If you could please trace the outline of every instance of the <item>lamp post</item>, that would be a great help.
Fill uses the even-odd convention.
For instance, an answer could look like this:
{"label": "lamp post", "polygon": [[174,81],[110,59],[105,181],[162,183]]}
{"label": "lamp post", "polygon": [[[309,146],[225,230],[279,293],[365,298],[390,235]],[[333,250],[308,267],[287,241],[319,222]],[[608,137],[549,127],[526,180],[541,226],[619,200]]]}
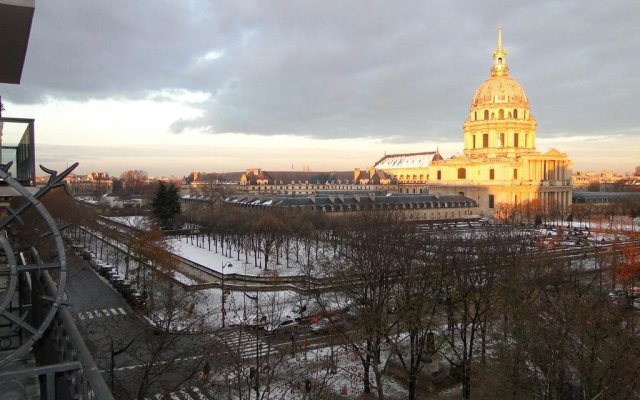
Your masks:
{"label": "lamp post", "polygon": [[[247,263],[245,260],[244,267],[244,275],[243,280],[244,290],[243,294],[246,294],[246,273]],[[246,296],[247,295],[243,296],[243,318],[246,322],[247,317],[246,312]]]}
{"label": "lamp post", "polygon": [[223,261],[222,263],[222,267],[221,286],[221,301],[222,311],[221,309],[222,317],[222,328],[225,328],[226,312],[225,306],[226,298],[224,284],[224,269],[233,267],[234,266],[230,263],[229,262],[226,266]]}

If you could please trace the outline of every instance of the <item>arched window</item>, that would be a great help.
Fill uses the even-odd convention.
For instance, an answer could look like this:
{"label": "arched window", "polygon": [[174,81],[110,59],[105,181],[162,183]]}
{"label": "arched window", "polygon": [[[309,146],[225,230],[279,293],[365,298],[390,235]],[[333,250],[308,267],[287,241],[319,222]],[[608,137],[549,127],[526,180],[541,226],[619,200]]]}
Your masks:
{"label": "arched window", "polygon": [[484,112],[484,120],[489,120],[489,112],[490,111],[486,110]]}
{"label": "arched window", "polygon": [[519,110],[515,109],[513,111],[513,118],[516,119],[518,118],[518,111]]}
{"label": "arched window", "polygon": [[457,172],[458,172],[458,179],[466,179],[466,169],[464,168],[459,168]]}
{"label": "arched window", "polygon": [[504,111],[505,110],[501,109],[499,111],[499,117],[497,117],[501,120],[505,119],[504,118]]}

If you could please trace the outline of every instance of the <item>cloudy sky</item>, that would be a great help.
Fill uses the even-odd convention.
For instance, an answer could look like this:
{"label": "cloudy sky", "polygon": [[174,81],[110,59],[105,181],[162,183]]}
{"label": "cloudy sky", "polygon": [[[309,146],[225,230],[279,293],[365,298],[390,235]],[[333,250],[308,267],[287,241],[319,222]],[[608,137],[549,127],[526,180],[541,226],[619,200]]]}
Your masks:
{"label": "cloudy sky", "polygon": [[126,169],[146,169],[150,174],[185,175],[190,171],[236,171],[251,167],[275,169],[349,170],[370,165],[386,153],[440,150],[445,157],[462,152],[462,126],[476,88],[488,77],[500,21],[512,76],[526,89],[537,124],[538,151],[556,147],[574,159],[574,169],[630,171],[640,162],[640,2],[633,0],[585,1],[399,1],[155,0],[69,0],[37,2],[22,85],[0,85],[7,116],[36,118],[37,162],[57,168],[79,160],[79,172],[106,170],[117,176]]}

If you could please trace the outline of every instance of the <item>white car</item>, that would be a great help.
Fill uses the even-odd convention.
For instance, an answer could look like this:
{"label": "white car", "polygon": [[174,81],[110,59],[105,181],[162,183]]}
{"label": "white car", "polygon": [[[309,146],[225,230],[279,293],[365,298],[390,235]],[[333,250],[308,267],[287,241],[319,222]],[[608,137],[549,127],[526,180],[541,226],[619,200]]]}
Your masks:
{"label": "white car", "polygon": [[299,323],[293,318],[288,316],[278,320],[277,320],[267,325],[265,329],[265,333],[269,335],[279,333],[286,331],[290,329],[294,329]]}

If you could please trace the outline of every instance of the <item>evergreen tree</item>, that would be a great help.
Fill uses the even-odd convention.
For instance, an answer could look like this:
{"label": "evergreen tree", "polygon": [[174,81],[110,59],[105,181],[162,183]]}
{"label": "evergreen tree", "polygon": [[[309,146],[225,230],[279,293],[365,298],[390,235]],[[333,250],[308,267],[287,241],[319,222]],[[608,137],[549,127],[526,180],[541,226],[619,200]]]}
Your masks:
{"label": "evergreen tree", "polygon": [[168,186],[163,182],[159,182],[159,185],[152,203],[153,214],[161,228],[164,230],[174,229],[176,226],[176,216],[181,213],[181,208],[178,190],[173,183],[169,184]]}

